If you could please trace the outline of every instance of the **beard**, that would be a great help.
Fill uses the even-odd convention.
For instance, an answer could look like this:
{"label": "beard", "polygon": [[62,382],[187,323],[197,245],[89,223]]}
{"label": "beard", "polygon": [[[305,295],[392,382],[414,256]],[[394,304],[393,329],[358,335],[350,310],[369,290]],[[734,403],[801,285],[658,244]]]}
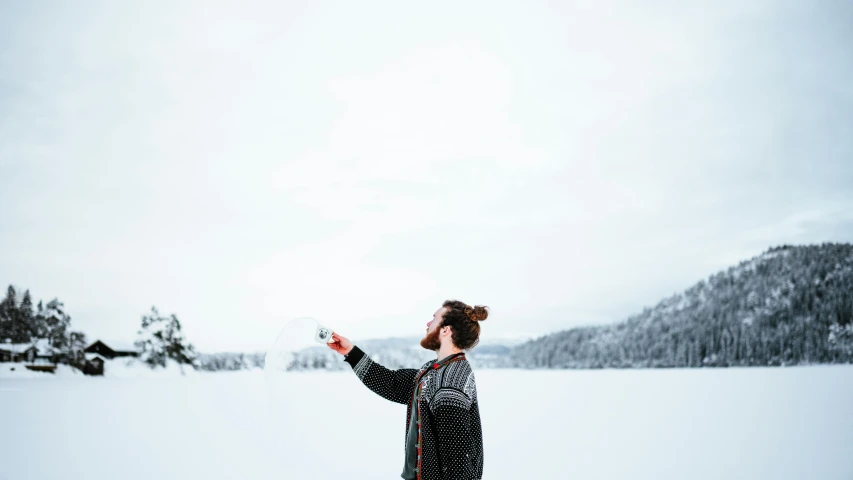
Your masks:
{"label": "beard", "polygon": [[439,335],[440,331],[437,327],[433,332],[427,333],[425,337],[420,341],[420,345],[427,350],[437,351],[441,348],[441,343],[439,339]]}

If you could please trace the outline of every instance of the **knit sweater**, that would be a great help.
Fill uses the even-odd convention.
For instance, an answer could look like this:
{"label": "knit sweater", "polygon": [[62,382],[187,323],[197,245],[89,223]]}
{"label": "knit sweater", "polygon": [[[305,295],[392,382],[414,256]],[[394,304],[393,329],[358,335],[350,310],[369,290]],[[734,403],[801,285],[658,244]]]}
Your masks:
{"label": "knit sweater", "polygon": [[421,391],[416,407],[419,411],[418,445],[420,449],[419,465],[416,470],[419,480],[481,480],[483,468],[483,453],[482,434],[474,374],[463,354],[457,361],[450,362],[436,369],[436,361],[428,361],[418,369],[390,370],[377,363],[356,346],[344,358],[352,367],[355,374],[369,389],[388,400],[407,405],[407,411],[404,435],[404,450],[412,408],[412,399],[416,387],[420,385]]}

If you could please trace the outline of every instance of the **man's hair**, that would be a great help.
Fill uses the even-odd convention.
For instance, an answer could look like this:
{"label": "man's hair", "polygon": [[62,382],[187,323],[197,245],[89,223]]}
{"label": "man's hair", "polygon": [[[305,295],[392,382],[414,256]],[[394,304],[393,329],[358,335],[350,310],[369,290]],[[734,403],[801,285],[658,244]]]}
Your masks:
{"label": "man's hair", "polygon": [[452,331],[451,339],[454,345],[459,349],[466,350],[473,348],[479,342],[480,328],[479,322],[485,320],[488,315],[488,308],[484,306],[470,306],[460,301],[454,300],[446,300],[443,305],[446,309],[442,320],[441,327],[450,326]]}

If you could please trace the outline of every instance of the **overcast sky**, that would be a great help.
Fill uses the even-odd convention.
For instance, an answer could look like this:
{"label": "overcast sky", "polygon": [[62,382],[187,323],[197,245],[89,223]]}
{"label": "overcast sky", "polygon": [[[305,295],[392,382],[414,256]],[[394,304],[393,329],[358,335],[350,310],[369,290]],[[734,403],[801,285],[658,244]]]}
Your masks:
{"label": "overcast sky", "polygon": [[616,2],[227,2],[31,2],[0,0],[0,284],[29,288],[36,298],[64,300],[74,326],[94,338],[133,341],[142,315],[154,304],[164,313],[177,313],[189,338],[201,351],[266,349],[289,318],[310,315],[352,339],[420,334],[445,298],[491,307],[482,336],[538,335],[578,325],[618,321],[718,271],[778,244],[852,240],[853,228],[853,3],[844,1],[661,2],[641,8]]}

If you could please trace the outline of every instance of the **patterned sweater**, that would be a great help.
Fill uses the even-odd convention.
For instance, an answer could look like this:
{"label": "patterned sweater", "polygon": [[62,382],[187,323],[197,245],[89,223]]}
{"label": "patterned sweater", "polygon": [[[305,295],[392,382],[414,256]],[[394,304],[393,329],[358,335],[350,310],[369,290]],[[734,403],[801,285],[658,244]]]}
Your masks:
{"label": "patterned sweater", "polygon": [[371,390],[384,398],[408,406],[404,434],[404,449],[412,407],[411,399],[417,386],[421,386],[417,406],[419,410],[418,441],[420,456],[416,471],[418,480],[481,480],[483,468],[483,452],[482,435],[474,374],[464,355],[436,369],[436,361],[429,361],[418,369],[389,370],[374,361],[355,345],[352,350],[345,358],[359,379]]}

